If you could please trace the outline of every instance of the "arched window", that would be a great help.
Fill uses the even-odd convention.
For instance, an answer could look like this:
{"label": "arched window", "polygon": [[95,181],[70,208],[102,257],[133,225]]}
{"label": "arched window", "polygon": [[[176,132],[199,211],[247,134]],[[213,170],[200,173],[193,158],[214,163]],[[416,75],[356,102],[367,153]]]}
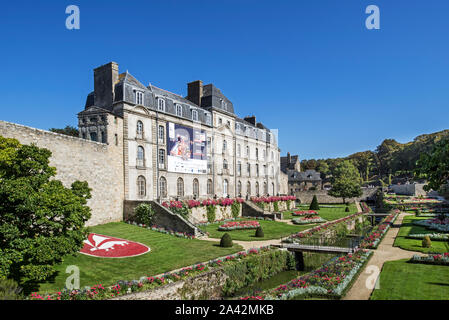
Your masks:
{"label": "arched window", "polygon": [[137,166],[142,167],[146,166],[145,165],[145,152],[143,147],[142,146],[138,146],[137,155]]}
{"label": "arched window", "polygon": [[137,138],[139,139],[143,139],[143,123],[141,121],[137,121]]}
{"label": "arched window", "polygon": [[248,180],[247,185],[247,195],[251,195],[251,184]]}
{"label": "arched window", "polygon": [[251,174],[251,167],[250,163],[247,163],[247,175],[250,176]]}
{"label": "arched window", "polygon": [[165,166],[165,150],[163,149],[159,149],[159,166],[160,168],[164,168]]}
{"label": "arched window", "polygon": [[178,178],[177,181],[177,196],[179,197],[183,197],[184,195],[184,183],[182,178]]}
{"label": "arched window", "polygon": [[257,181],[255,186],[256,190],[256,195],[259,196],[259,184]]}
{"label": "arched window", "polygon": [[223,182],[223,196],[226,197],[228,196],[228,180],[225,179]]}
{"label": "arched window", "polygon": [[208,195],[212,195],[213,193],[213,184],[211,179],[208,179],[207,184],[207,193]]}
{"label": "arched window", "polygon": [[242,192],[242,186],[241,181],[238,181],[237,188],[237,195],[238,195],[240,196]]}
{"label": "arched window", "polygon": [[141,176],[139,176],[137,180],[138,194],[139,197],[145,197],[146,195],[146,181],[145,177]]}
{"label": "arched window", "polygon": [[165,139],[165,127],[161,125],[158,128],[158,135],[159,143],[164,143]]}
{"label": "arched window", "polygon": [[166,198],[167,196],[167,183],[166,178],[162,176],[161,178],[160,176],[159,187],[160,197],[162,198]]}
{"label": "arched window", "polygon": [[193,179],[193,195],[197,197],[199,196],[199,184],[198,179],[194,178],[196,179]]}

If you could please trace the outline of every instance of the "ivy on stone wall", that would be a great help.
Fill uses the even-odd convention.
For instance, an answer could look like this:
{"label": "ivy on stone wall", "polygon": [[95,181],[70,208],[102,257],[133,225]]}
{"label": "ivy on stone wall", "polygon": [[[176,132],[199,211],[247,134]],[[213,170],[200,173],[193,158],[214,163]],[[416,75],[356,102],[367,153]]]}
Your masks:
{"label": "ivy on stone wall", "polygon": [[209,223],[211,223],[215,221],[216,217],[216,206],[212,205],[208,205],[206,208],[207,212],[207,219]]}
{"label": "ivy on stone wall", "polygon": [[237,218],[239,216],[240,212],[240,206],[241,206],[239,202],[234,202],[231,206],[231,210],[233,218]]}
{"label": "ivy on stone wall", "polygon": [[242,260],[225,266],[224,271],[228,278],[222,289],[223,295],[228,297],[233,295],[240,289],[251,285],[259,281],[267,279],[283,271],[295,269],[295,259],[292,253],[288,251],[278,250],[272,250],[265,253]]}
{"label": "ivy on stone wall", "polygon": [[278,201],[277,201],[273,202],[274,213],[275,212],[279,212],[279,205]]}

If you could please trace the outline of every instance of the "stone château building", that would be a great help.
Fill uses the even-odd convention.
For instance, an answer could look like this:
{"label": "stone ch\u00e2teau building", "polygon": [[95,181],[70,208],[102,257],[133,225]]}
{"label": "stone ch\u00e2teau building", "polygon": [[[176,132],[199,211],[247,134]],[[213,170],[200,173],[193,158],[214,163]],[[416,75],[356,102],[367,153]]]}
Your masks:
{"label": "stone ch\u00e2teau building", "polygon": [[153,200],[222,197],[275,195],[281,193],[280,178],[280,151],[274,133],[257,121],[255,116],[240,118],[236,115],[232,102],[217,88],[212,84],[203,85],[202,81],[195,81],[187,84],[187,96],[183,97],[152,85],[145,86],[127,72],[120,74],[117,63],[112,62],[94,69],[94,91],[87,96],[85,109],[78,114],[80,138],[116,146],[123,149],[124,200]]}

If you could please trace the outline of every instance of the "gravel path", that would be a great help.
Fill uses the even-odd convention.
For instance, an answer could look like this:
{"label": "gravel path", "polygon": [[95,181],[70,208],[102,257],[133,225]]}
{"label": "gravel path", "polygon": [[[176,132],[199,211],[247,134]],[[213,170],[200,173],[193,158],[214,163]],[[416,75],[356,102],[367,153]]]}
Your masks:
{"label": "gravel path", "polygon": [[[400,226],[404,217],[411,214],[401,213],[398,217],[393,226],[389,230],[380,244],[374,253],[364,270],[359,276],[352,287],[343,299],[344,300],[369,300],[371,294],[374,289],[374,284],[377,277],[382,269],[383,265],[386,261],[390,261],[411,258],[414,254],[421,253],[419,252],[407,251],[393,246],[396,237],[399,231]],[[381,283],[377,283],[376,286],[381,286]]]}

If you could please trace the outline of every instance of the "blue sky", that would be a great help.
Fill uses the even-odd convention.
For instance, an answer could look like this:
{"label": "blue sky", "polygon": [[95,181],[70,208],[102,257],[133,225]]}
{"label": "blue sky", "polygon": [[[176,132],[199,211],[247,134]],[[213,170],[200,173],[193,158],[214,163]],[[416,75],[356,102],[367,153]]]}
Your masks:
{"label": "blue sky", "polygon": [[[121,72],[128,71],[146,85],[150,83],[181,95],[186,95],[186,83],[198,79],[215,84],[232,101],[238,116],[254,115],[269,128],[278,128],[282,155],[289,151],[302,159],[336,157],[375,148],[384,138],[393,138],[401,142],[409,141],[417,135],[448,129],[449,105],[449,1],[441,0],[346,0],[338,1],[326,0],[264,1],[260,0],[196,1],[167,0],[155,1],[18,1],[5,2],[0,11],[1,67],[0,88],[1,100],[1,119],[44,129],[77,124],[76,115],[84,106],[86,96],[93,88],[93,68],[111,61],[117,61]],[[365,8],[371,4],[378,5],[381,12],[381,30],[366,30],[365,25]],[[65,8],[72,4],[78,5],[81,12],[81,30],[65,29]]]}

